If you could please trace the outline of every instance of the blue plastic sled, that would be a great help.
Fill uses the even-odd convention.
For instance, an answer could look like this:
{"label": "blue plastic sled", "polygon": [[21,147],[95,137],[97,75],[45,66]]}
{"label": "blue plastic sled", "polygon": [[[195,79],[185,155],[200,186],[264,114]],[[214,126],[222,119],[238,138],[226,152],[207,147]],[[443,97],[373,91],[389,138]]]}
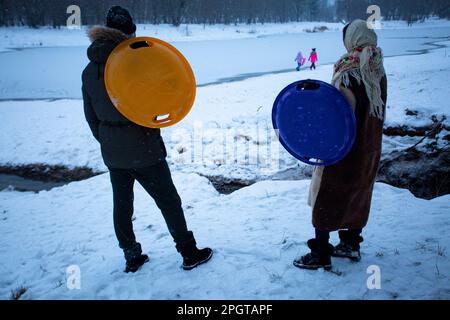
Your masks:
{"label": "blue plastic sled", "polygon": [[347,99],[334,87],[322,81],[308,79],[296,82],[291,84],[281,91],[274,103],[272,115],[273,128],[278,131],[279,140],[285,149],[297,159],[305,163],[318,166],[329,166],[335,164],[344,158],[351,149],[356,135],[356,121],[354,113]]}

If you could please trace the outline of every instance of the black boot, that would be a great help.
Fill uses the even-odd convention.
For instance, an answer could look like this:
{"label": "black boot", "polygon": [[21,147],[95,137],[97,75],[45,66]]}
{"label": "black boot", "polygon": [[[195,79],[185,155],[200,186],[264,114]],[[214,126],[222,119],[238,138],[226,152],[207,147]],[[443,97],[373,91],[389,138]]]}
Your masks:
{"label": "black boot", "polygon": [[147,255],[143,254],[142,253],[141,245],[139,243],[135,243],[135,244],[129,247],[123,249],[126,261],[126,267],[124,271],[124,272],[128,273],[130,272],[134,273],[139,270],[142,265],[149,261],[149,257]]}
{"label": "black boot", "polygon": [[331,262],[331,255],[333,248],[333,246],[327,243],[321,243],[315,239],[310,239],[307,243],[309,248],[311,249],[311,252],[293,261],[294,266],[302,269],[315,270],[322,268],[326,270],[331,270],[332,267]]}
{"label": "black boot", "polygon": [[339,230],[340,243],[336,246],[334,248],[332,255],[333,257],[347,258],[358,263],[361,259],[360,248],[360,243],[363,242],[363,238],[360,236],[361,230]]}
{"label": "black boot", "polygon": [[197,249],[195,240],[191,240],[181,245],[177,245],[177,249],[183,257],[183,263],[182,268],[185,270],[191,270],[200,265],[210,260],[213,255],[213,252],[211,248]]}

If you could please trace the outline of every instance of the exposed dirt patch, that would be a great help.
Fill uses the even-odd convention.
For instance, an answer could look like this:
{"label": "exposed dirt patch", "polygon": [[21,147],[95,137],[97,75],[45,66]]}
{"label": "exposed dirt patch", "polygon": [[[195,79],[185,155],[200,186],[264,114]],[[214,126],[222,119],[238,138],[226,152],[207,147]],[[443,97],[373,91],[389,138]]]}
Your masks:
{"label": "exposed dirt patch", "polygon": [[407,136],[414,137],[421,136],[425,136],[430,127],[415,127],[401,126],[399,127],[388,127],[384,128],[383,133],[387,136],[398,136],[402,137]]}
{"label": "exposed dirt patch", "polygon": [[65,182],[82,181],[97,175],[101,172],[94,172],[91,168],[85,167],[80,167],[70,168],[60,165],[55,165],[55,166],[43,164],[31,164],[27,165],[22,165],[12,166],[0,165],[0,174],[4,174],[15,175],[27,179],[45,182]]}
{"label": "exposed dirt patch", "polygon": [[382,160],[377,180],[398,187],[408,189],[417,197],[427,199],[431,199],[443,195],[450,194],[450,149],[444,150],[434,150],[425,151],[412,148],[406,151],[392,153],[388,159]]}
{"label": "exposed dirt patch", "polygon": [[[383,129],[383,134],[387,136],[396,136],[403,137],[407,136],[412,137],[422,137],[427,136],[433,138],[443,130],[450,131],[450,127],[444,124],[446,117],[433,115],[431,118],[432,124],[427,126],[415,127],[403,125],[404,126],[388,126]],[[419,112],[407,109],[405,113],[410,116],[417,116]]]}
{"label": "exposed dirt patch", "polygon": [[[404,150],[393,152],[387,155],[384,155],[381,162],[377,181],[384,182],[397,187],[409,189],[415,196],[426,199],[430,199],[450,193],[450,151],[449,136],[450,128],[445,125],[446,117],[433,115],[431,118],[432,125],[424,127],[412,127],[408,126],[388,127],[384,129],[384,134],[390,136],[398,136],[423,137],[416,144]],[[419,112],[412,110],[406,110],[406,114],[410,116],[417,116]]]}
{"label": "exposed dirt patch", "polygon": [[214,187],[219,193],[227,195],[245,187],[247,187],[255,183],[257,181],[248,181],[240,179],[231,179],[220,176],[205,176],[213,185]]}
{"label": "exposed dirt patch", "polygon": [[15,190],[24,192],[28,191],[37,192],[44,190],[51,190],[52,188],[59,187],[71,182],[84,180],[100,174],[100,172],[95,172],[90,168],[85,167],[69,168],[61,165],[53,166],[42,164],[31,164],[29,165],[20,165],[16,166],[12,165],[4,165],[0,166],[0,190],[11,188]]}

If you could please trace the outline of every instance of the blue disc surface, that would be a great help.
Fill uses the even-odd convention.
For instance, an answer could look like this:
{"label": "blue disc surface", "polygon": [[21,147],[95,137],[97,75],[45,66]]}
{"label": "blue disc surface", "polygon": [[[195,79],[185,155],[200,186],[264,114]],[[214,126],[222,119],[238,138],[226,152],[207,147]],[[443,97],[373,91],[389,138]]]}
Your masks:
{"label": "blue disc surface", "polygon": [[274,103],[272,114],[273,129],[278,130],[279,140],[285,149],[297,159],[308,164],[326,166],[332,165],[343,159],[351,149],[356,135],[356,119],[350,104],[342,93],[334,87],[322,81],[308,79],[292,83],[280,92]]}

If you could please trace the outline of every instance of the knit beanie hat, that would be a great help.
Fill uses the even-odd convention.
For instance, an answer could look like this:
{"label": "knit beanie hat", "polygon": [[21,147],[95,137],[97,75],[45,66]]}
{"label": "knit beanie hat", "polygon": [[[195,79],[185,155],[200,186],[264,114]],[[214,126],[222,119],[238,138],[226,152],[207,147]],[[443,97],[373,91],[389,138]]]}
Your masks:
{"label": "knit beanie hat", "polygon": [[130,35],[136,32],[136,27],[130,14],[126,9],[120,6],[114,6],[109,9],[107,14],[106,21],[106,25],[107,27],[116,29],[121,31],[127,35]]}

